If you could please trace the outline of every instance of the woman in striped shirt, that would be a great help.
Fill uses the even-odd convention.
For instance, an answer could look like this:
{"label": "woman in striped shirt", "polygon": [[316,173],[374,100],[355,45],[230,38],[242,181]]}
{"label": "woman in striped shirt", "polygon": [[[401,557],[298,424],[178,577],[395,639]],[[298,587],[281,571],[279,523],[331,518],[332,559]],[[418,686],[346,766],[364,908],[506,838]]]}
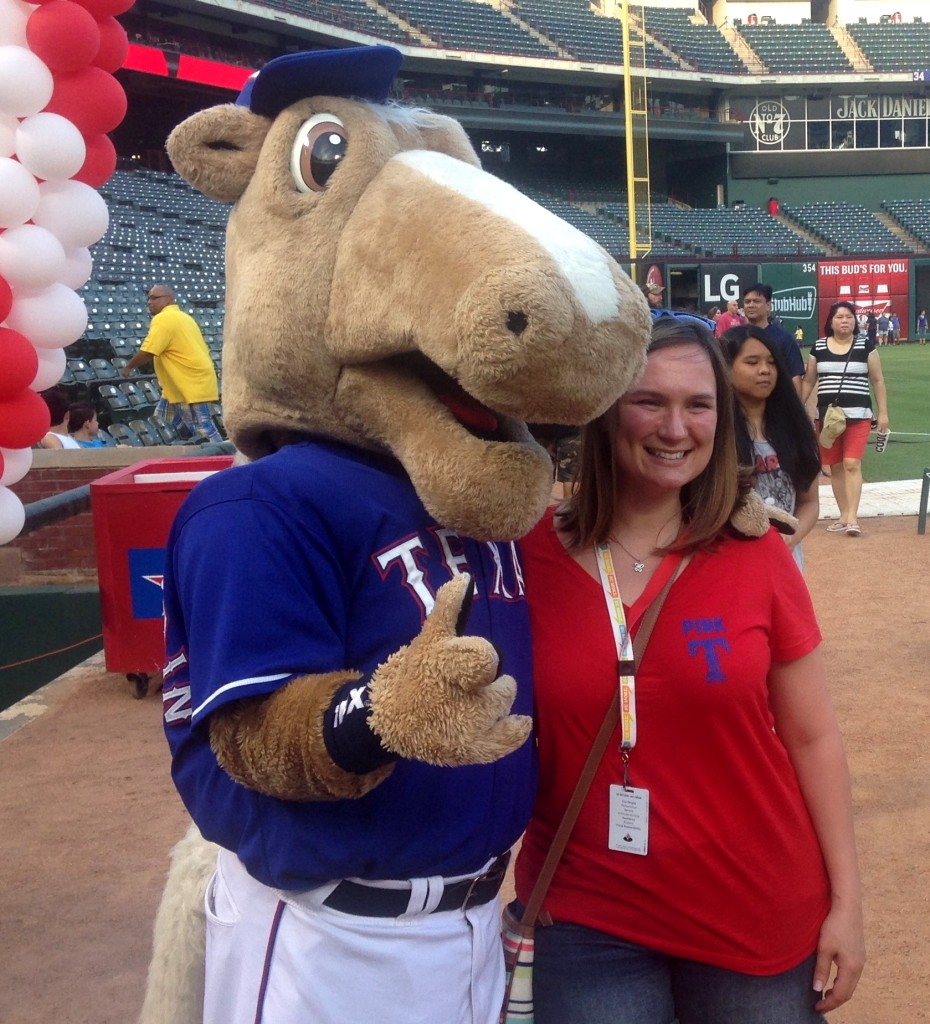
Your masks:
{"label": "woman in striped shirt", "polygon": [[861,465],[873,417],[870,388],[877,406],[877,426],[880,433],[889,431],[887,396],[877,347],[865,334],[858,334],[856,307],[850,301],[838,301],[831,306],[825,322],[824,335],[812,347],[802,387],[802,402],[816,387],[819,425],[828,406],[835,403],[844,411],[847,427],[829,448],[820,447],[822,465],[830,467],[832,488],[839,512],[839,519],[826,528],[830,531],[857,538],[862,534],[857,518],[863,483]]}

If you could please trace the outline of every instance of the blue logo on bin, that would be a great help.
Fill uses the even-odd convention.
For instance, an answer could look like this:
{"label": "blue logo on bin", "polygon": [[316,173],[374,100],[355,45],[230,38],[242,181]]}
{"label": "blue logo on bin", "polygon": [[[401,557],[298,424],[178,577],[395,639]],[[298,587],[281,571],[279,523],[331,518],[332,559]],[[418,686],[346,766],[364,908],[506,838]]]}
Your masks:
{"label": "blue logo on bin", "polygon": [[128,549],[131,600],[133,619],[152,619],[161,618],[163,614],[163,583],[165,556],[165,548]]}

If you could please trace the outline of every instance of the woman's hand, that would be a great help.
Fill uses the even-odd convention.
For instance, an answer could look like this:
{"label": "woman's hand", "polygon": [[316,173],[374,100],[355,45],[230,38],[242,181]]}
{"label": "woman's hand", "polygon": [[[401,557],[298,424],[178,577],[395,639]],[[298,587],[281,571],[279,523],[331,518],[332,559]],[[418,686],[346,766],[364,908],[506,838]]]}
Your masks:
{"label": "woman's hand", "polygon": [[[858,899],[844,900],[834,896],[831,908],[821,928],[813,981],[813,989],[824,994],[815,1006],[818,1012],[829,1012],[851,999],[859,980],[865,963],[864,933],[861,904]],[[832,985],[828,988],[832,965],[836,963],[836,972]]]}

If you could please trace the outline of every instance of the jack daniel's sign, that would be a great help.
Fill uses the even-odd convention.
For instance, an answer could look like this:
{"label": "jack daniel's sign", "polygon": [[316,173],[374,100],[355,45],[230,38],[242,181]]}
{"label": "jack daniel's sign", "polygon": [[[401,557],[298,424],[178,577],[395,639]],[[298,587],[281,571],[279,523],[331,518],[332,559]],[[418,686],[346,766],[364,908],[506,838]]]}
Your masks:
{"label": "jack daniel's sign", "polygon": [[882,96],[878,97],[860,96],[837,96],[832,101],[832,117],[838,120],[853,120],[865,118],[923,118],[930,117],[930,97]]}

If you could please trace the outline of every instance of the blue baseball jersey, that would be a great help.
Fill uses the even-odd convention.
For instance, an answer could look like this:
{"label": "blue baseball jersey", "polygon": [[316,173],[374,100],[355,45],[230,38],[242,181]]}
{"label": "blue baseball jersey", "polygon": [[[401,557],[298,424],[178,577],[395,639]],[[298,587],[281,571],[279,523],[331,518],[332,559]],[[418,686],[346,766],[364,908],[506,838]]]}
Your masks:
{"label": "blue baseball jersey", "polygon": [[426,511],[397,461],[323,440],[307,440],[251,464],[226,470],[198,484],[177,515],[167,547],[164,584],[167,660],[163,690],[165,727],[172,755],[172,774],[182,799],[205,837],[236,853],[254,878],[276,888],[303,889],[337,878],[392,879],[470,873],[515,843],[528,821],[535,791],[536,763],[533,741],[495,764],[445,769],[401,759],[387,780],[361,799],[311,802],[286,801],[264,796],[234,782],[219,765],[209,745],[208,716],[228,702],[270,693],[298,676],[349,669],[368,674],[419,633],[441,585],[463,570],[472,574],[477,588],[465,633],[487,637],[501,652],[501,669],[518,680],[515,713],[532,714],[529,625],[518,546],[512,542],[476,542],[438,524]]}

